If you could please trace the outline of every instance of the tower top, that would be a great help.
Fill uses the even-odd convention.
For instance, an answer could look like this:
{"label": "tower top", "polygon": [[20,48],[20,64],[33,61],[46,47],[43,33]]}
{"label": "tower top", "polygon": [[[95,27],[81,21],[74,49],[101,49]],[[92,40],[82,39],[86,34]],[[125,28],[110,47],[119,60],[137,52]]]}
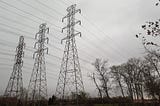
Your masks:
{"label": "tower top", "polygon": [[70,6],[66,9],[68,13],[69,11],[70,13],[71,9],[76,8],[76,4],[74,4]]}

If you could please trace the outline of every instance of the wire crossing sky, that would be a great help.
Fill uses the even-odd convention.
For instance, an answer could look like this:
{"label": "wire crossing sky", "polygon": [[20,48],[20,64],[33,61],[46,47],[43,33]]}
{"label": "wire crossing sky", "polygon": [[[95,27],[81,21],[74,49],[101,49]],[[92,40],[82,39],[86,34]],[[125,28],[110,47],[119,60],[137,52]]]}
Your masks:
{"label": "wire crossing sky", "polygon": [[48,92],[49,96],[53,95],[55,92],[59,72],[65,44],[61,44],[61,39],[65,37],[67,33],[61,33],[61,29],[67,24],[61,22],[62,17],[63,17],[67,14],[66,10],[68,6],[77,3],[77,8],[81,8],[82,13],[75,16],[82,21],[82,25],[75,28],[83,33],[81,38],[77,37],[76,40],[78,51],[80,63],[85,90],[95,97],[95,87],[88,76],[90,72],[94,71],[94,67],[91,65],[95,60],[97,58],[101,58],[109,60],[109,65],[120,64],[124,62],[129,58],[134,57],[139,57],[143,55],[144,51],[142,46],[141,41],[137,40],[135,36],[139,31],[141,25],[147,21],[154,20],[158,19],[159,7],[154,6],[155,2],[151,0],[135,0],[131,1],[127,0],[26,0],[0,0],[0,50],[0,67],[1,71],[0,78],[0,94],[3,94],[13,68],[15,50],[18,43],[19,36],[24,36],[26,45],[25,53],[24,58],[23,77],[24,87],[27,88],[34,63],[34,59],[32,57],[34,51],[35,53],[34,44],[36,41],[34,37],[41,23],[47,23],[47,25],[50,29],[49,38],[49,44],[46,44],[49,49],[49,53],[46,56],[46,64],[48,88]]}

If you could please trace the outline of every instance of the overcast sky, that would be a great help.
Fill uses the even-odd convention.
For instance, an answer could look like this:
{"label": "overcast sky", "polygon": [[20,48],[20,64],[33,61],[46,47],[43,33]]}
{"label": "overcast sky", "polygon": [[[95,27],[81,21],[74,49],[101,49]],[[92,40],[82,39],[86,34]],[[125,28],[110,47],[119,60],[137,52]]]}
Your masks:
{"label": "overcast sky", "polygon": [[76,40],[79,55],[85,90],[93,95],[97,95],[95,92],[96,90],[94,85],[88,77],[87,77],[90,72],[95,71],[91,63],[94,62],[95,58],[99,58],[108,59],[110,65],[119,64],[126,62],[128,58],[135,57],[141,57],[144,53],[144,51],[140,40],[136,39],[135,34],[139,33],[141,25],[147,21],[154,20],[158,19],[160,11],[155,5],[156,0],[0,0],[0,54],[0,94],[3,94],[8,82],[9,78],[11,74],[14,61],[15,49],[17,45],[18,41],[20,35],[24,35],[26,45],[24,61],[23,76],[24,88],[28,86],[34,62],[32,58],[33,52],[35,51],[33,48],[35,42],[34,37],[38,29],[40,23],[46,22],[50,30],[49,39],[49,45],[47,45],[49,49],[49,55],[46,55],[47,79],[49,97],[50,96],[55,93],[59,71],[60,71],[61,60],[63,55],[64,45],[60,43],[62,38],[67,35],[61,33],[61,28],[67,24],[61,22],[61,18],[67,14],[66,9],[69,6],[73,3],[77,2],[77,8],[82,9],[82,15],[77,14],[76,18],[82,20],[82,26],[77,26],[76,29],[82,32],[82,36],[80,39],[77,35]]}

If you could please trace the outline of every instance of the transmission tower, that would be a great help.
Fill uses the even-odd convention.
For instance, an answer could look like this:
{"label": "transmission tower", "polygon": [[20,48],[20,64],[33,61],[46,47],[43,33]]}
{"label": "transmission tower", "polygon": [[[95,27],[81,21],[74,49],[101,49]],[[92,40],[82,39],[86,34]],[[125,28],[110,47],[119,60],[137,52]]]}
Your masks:
{"label": "transmission tower", "polygon": [[80,9],[76,9],[76,4],[74,4],[67,8],[67,10],[68,14],[62,19],[62,23],[66,17],[67,19],[67,26],[63,28],[62,29],[62,33],[66,28],[67,32],[67,37],[66,37],[61,41],[62,43],[64,39],[66,42],[64,53],[61,65],[60,73],[59,76],[56,90],[56,94],[55,94],[58,98],[62,100],[69,99],[76,100],[76,103],[78,103],[78,95],[82,92],[84,91],[83,80],[82,82],[82,77],[79,60],[78,58],[78,54],[75,40],[75,36],[80,35],[81,38],[81,32],[76,31],[75,29],[75,25],[77,24],[81,24],[81,21],[75,19],[75,14],[79,12],[80,14],[81,12],[81,10]]}
{"label": "transmission tower", "polygon": [[17,99],[21,99],[23,88],[22,73],[23,62],[22,58],[24,57],[24,52],[23,50],[25,46],[24,39],[24,37],[22,36],[20,36],[19,41],[19,43],[16,49],[15,62],[13,66],[13,72],[11,74],[7,87],[4,94],[4,97],[16,97]]}
{"label": "transmission tower", "polygon": [[35,35],[35,39],[37,39],[37,41],[34,46],[35,50],[36,49],[38,50],[34,52],[33,57],[35,60],[34,66],[33,69],[30,80],[28,88],[28,99],[30,103],[31,101],[33,105],[38,104],[38,105],[42,103],[42,102],[46,104],[47,104],[47,85],[46,72],[45,59],[44,54],[47,53],[48,53],[48,49],[45,45],[46,42],[48,44],[49,39],[48,38],[47,36],[46,38],[46,32],[48,35],[49,31],[49,28],[48,28],[46,23],[44,23],[39,26],[39,32]]}

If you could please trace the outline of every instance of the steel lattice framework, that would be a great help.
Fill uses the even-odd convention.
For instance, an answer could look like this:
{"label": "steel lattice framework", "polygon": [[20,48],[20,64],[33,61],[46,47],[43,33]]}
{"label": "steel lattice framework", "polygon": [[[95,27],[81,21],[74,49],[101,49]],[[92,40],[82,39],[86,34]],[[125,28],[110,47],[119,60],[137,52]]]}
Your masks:
{"label": "steel lattice framework", "polygon": [[7,86],[4,94],[4,97],[16,97],[17,99],[21,99],[23,87],[22,74],[23,61],[22,59],[24,56],[24,51],[23,51],[25,46],[24,39],[24,37],[22,36],[20,36],[19,41],[19,43],[16,49],[15,62],[13,66],[13,72],[12,72]]}
{"label": "steel lattice framework", "polygon": [[44,23],[39,26],[39,32],[35,35],[35,39],[37,39],[37,41],[34,46],[35,50],[36,49],[38,50],[34,52],[33,57],[35,60],[35,61],[33,69],[30,80],[28,88],[28,100],[31,101],[33,102],[31,103],[38,103],[42,101],[46,101],[47,99],[47,85],[46,72],[45,59],[44,54],[47,53],[48,53],[48,49],[45,45],[46,42],[47,44],[49,40],[47,36],[46,38],[46,32],[48,35],[49,31],[49,28],[48,28],[46,23]]}
{"label": "steel lattice framework", "polygon": [[84,91],[84,87],[83,84],[81,71],[80,66],[77,49],[75,40],[75,36],[80,35],[81,37],[81,32],[76,31],[75,29],[75,25],[77,24],[81,24],[81,21],[75,19],[75,14],[79,12],[80,14],[81,12],[81,10],[79,9],[76,10],[76,4],[74,4],[67,8],[67,10],[68,14],[62,19],[62,23],[66,17],[67,19],[67,26],[62,29],[62,33],[66,28],[67,32],[67,37],[65,37],[62,41],[62,43],[64,39],[66,42],[64,53],[61,65],[60,73],[59,76],[56,90],[56,94],[55,94],[58,98],[63,100],[66,99],[74,99],[78,101],[78,97],[79,93]]}

